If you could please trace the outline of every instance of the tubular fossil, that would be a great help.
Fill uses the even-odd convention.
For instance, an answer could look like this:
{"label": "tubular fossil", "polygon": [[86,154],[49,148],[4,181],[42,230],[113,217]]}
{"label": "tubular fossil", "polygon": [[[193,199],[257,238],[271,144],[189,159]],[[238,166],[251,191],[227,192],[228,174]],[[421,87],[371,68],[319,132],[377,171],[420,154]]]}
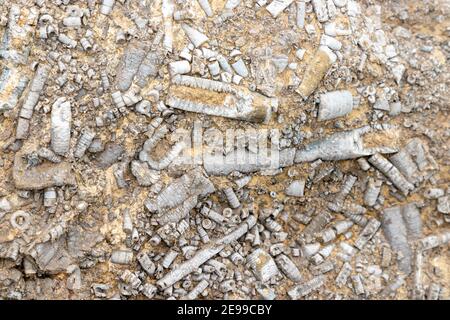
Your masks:
{"label": "tubular fossil", "polygon": [[[379,129],[369,126],[365,126],[360,128],[349,131],[345,131],[336,133],[327,138],[310,143],[303,149],[297,150],[295,157],[295,163],[304,162],[311,162],[318,159],[335,161],[340,160],[353,159],[374,154],[378,152],[383,153],[392,153],[397,151],[396,148],[384,146],[370,147],[366,147],[362,136],[371,132],[377,132]],[[390,126],[381,126],[380,131],[390,128]]]}
{"label": "tubular fossil", "polygon": [[66,101],[66,97],[61,97],[63,98],[58,98],[52,106],[51,117],[51,145],[54,152],[59,155],[64,155],[68,152],[70,147],[71,129],[72,116],[71,111],[71,105],[69,101]]}
{"label": "tubular fossil", "polygon": [[391,181],[400,191],[406,195],[411,191],[414,190],[414,185],[409,182],[395,166],[380,154],[376,153],[368,159],[369,162],[387,177],[388,177]]}
{"label": "tubular fossil", "polygon": [[256,223],[256,216],[250,216],[233,231],[227,235],[215,241],[211,244],[202,249],[198,250],[192,258],[182,263],[172,270],[157,282],[158,287],[164,289],[172,285],[186,276],[191,273],[207,261],[223,250],[225,246],[238,239],[250,230]]}
{"label": "tubular fossil", "polygon": [[402,216],[400,207],[385,208],[382,217],[382,225],[385,236],[390,244],[393,250],[397,252],[401,252],[401,256],[399,259],[399,267],[404,273],[408,274],[411,272],[412,254],[407,235],[407,230]]}
{"label": "tubular fossil", "polygon": [[272,152],[269,154],[256,154],[243,150],[237,150],[231,152],[225,156],[221,155],[208,154],[204,155],[203,165],[206,172],[211,175],[226,175],[234,171],[238,171],[244,173],[250,173],[264,170],[277,169],[292,165],[296,149],[292,148],[280,150],[278,155],[274,155]]}
{"label": "tubular fossil", "polygon": [[150,155],[153,150],[161,139],[168,133],[168,128],[164,125],[158,127],[151,137],[145,142],[142,150],[139,155],[139,159],[148,163],[149,167],[154,170],[162,170],[168,167],[173,161],[181,152],[185,147],[185,143],[183,140],[176,143],[172,148],[163,158],[156,162]]}
{"label": "tubular fossil", "polygon": [[353,96],[349,91],[345,90],[341,90],[325,93],[320,96],[320,102],[318,116],[319,121],[334,119],[338,117],[344,116],[352,111],[353,107]]}
{"label": "tubular fossil", "polygon": [[318,86],[323,78],[337,58],[335,54],[326,46],[321,46],[316,53],[309,64],[306,70],[302,81],[300,85],[296,91],[298,93],[305,99],[311,95],[315,90]]}
{"label": "tubular fossil", "polygon": [[137,74],[142,62],[143,62],[146,57],[147,51],[147,46],[141,42],[133,41],[132,40],[126,49],[118,68],[116,79],[116,85],[117,89],[123,92],[129,89],[136,74]]}
{"label": "tubular fossil", "polygon": [[265,97],[259,94],[250,92],[245,87],[239,87],[221,82],[188,76],[177,76],[172,79],[173,84],[170,88],[166,104],[174,108],[192,112],[201,113],[210,115],[254,122],[268,122],[270,119],[272,108],[277,105],[277,100]]}
{"label": "tubular fossil", "polygon": [[13,109],[22,95],[28,85],[29,79],[24,76],[20,76],[20,78],[18,74],[11,75],[11,71],[6,67],[4,67],[3,72],[0,76],[0,113]]}
{"label": "tubular fossil", "polygon": [[181,177],[175,180],[166,188],[159,193],[154,200],[150,198],[146,200],[145,205],[150,212],[157,212],[163,215],[158,219],[161,224],[165,224],[171,222],[177,222],[186,216],[189,212],[197,203],[197,198],[200,196],[204,196],[216,190],[211,182],[200,168],[195,168],[190,171]]}
{"label": "tubular fossil", "polygon": [[50,66],[39,64],[34,76],[33,80],[31,82],[28,94],[22,106],[19,116],[16,135],[16,139],[26,139],[28,135],[29,129],[29,121],[31,120],[35,107],[39,100],[41,94],[43,90],[48,77]]}
{"label": "tubular fossil", "polygon": [[44,163],[38,166],[27,168],[22,157],[23,153],[19,152],[15,155],[13,170],[13,180],[17,189],[36,190],[40,190],[51,187],[69,185],[76,185],[75,178],[72,173],[70,164],[66,162],[56,163]]}

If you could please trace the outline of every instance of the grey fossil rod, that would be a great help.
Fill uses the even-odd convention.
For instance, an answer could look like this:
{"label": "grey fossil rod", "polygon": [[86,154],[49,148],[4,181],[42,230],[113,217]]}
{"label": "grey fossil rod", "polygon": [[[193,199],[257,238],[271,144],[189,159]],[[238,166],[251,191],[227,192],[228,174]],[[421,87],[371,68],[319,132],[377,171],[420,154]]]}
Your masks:
{"label": "grey fossil rod", "polygon": [[366,126],[348,131],[339,132],[335,133],[328,137],[311,143],[307,145],[302,149],[297,150],[295,157],[295,163],[304,162],[311,162],[319,159],[329,161],[329,160],[334,161],[352,159],[372,155],[376,153],[393,153],[397,151],[397,148],[385,146],[366,147],[362,136],[371,132],[378,132],[393,128],[392,126],[387,125],[375,126],[377,127]]}
{"label": "grey fossil rod", "polygon": [[172,84],[170,88],[167,101],[167,105],[173,108],[191,112],[201,113],[209,115],[253,122],[269,122],[271,115],[272,107],[276,107],[278,102],[277,99],[266,97],[257,93],[251,92],[246,88],[211,80],[182,75],[178,75],[172,78]]}
{"label": "grey fossil rod", "polygon": [[162,289],[169,287],[189,274],[194,271],[204,263],[220,252],[225,246],[238,239],[250,230],[255,225],[257,220],[255,216],[249,216],[248,218],[229,234],[215,241],[210,245],[200,250],[190,259],[179,265],[168,273],[162,278],[155,283]]}

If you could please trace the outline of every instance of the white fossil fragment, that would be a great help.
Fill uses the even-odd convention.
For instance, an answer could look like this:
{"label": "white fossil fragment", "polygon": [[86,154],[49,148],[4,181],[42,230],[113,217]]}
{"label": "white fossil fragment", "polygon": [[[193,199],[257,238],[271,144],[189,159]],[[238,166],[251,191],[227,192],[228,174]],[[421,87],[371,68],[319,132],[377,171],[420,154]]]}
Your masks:
{"label": "white fossil fragment", "polygon": [[201,169],[202,168],[196,168],[186,173],[186,174],[175,180],[167,187],[158,194],[155,199],[149,198],[145,203],[145,205],[150,212],[163,212],[169,209],[174,208],[182,204],[189,198],[203,195],[204,196],[214,191],[215,190],[214,186]]}
{"label": "white fossil fragment", "polygon": [[343,220],[336,222],[333,226],[333,227],[338,235],[343,234],[349,230],[353,225],[354,224],[352,221],[348,220]]}
{"label": "white fossil fragment", "polygon": [[234,209],[240,207],[240,203],[234,191],[231,187],[227,187],[229,188],[225,188],[223,191],[230,205],[230,207]]}
{"label": "white fossil fragment", "polygon": [[286,195],[290,196],[299,197],[303,197],[304,195],[305,181],[303,180],[295,180],[287,187],[285,191]]}
{"label": "white fossil fragment", "polygon": [[381,192],[382,182],[381,180],[376,180],[372,178],[369,178],[369,179],[366,186],[366,190],[364,196],[364,204],[368,206],[374,206],[376,203],[380,193]]}
{"label": "white fossil fragment", "polygon": [[173,0],[162,0],[162,10],[164,29],[163,48],[168,52],[172,52],[173,50],[173,16],[175,8],[175,4]]}
{"label": "white fossil fragment", "polygon": [[355,274],[357,275],[351,276],[353,287],[354,290],[357,295],[364,295],[366,291],[363,284],[361,275],[359,274]]}
{"label": "white fossil fragment", "polygon": [[70,101],[66,101],[66,97],[58,98],[52,106],[51,117],[51,145],[54,152],[59,155],[65,155],[69,150],[70,146],[71,130],[72,116],[71,109],[71,105]]}
{"label": "white fossil fragment", "polygon": [[335,5],[337,6],[335,7],[341,8],[345,7],[347,5],[347,1],[349,0],[333,0]]}
{"label": "white fossil fragment", "polygon": [[[193,112],[206,114],[210,115],[250,121],[253,122],[264,122],[269,121],[272,109],[272,106],[277,104],[277,100],[265,97],[259,94],[248,91],[246,88],[236,87],[233,85],[206,79],[180,75],[172,78],[173,85],[169,89],[169,96],[166,104],[173,108]],[[224,105],[219,105],[211,104],[210,99],[214,96],[217,100],[222,100]],[[208,91],[209,99],[205,99],[201,94],[202,90]]]}
{"label": "white fossil fragment", "polygon": [[133,252],[130,250],[116,250],[112,252],[111,257],[111,262],[117,264],[126,265],[131,263],[133,258]]}
{"label": "white fossil fragment", "polygon": [[81,27],[82,22],[81,21],[81,17],[78,17],[72,16],[70,17],[65,17],[63,20],[63,25],[67,27],[72,28]]}
{"label": "white fossil fragment", "polygon": [[193,300],[195,299],[207,289],[209,285],[209,283],[207,280],[203,279],[185,296],[181,298],[183,299],[181,300]]}
{"label": "white fossil fragment", "polygon": [[310,244],[303,245],[301,249],[303,257],[307,257],[305,258],[311,257],[317,253],[318,252],[319,252],[321,246],[320,243],[314,243]]}
{"label": "white fossil fragment", "polygon": [[326,0],[311,0],[313,7],[315,13],[318,21],[321,22],[325,22],[329,20],[328,9],[327,10]]}
{"label": "white fossil fragment", "polygon": [[62,33],[61,32],[58,36],[58,40],[63,44],[69,48],[75,48],[77,45],[77,41]]}
{"label": "white fossil fragment", "polygon": [[293,2],[293,0],[273,0],[266,8],[268,12],[272,15],[273,18],[275,18]]}
{"label": "white fossil fragment", "polygon": [[112,12],[115,2],[115,0],[102,0],[102,3],[100,7],[100,13],[104,15],[108,15]]}
{"label": "white fossil fragment", "polygon": [[348,36],[352,34],[352,33],[351,29],[341,29],[337,27],[335,22],[329,22],[324,25],[324,30],[325,34],[332,37],[341,36]]}
{"label": "white fossil fragment", "polygon": [[191,70],[191,66],[189,62],[185,60],[183,60],[179,61],[171,62],[169,65],[169,70],[172,77],[178,74],[186,74],[190,72]]}
{"label": "white fossil fragment", "polygon": [[297,10],[296,15],[296,23],[298,28],[303,29],[305,25],[306,9],[306,0],[298,0],[300,1],[296,1]]}
{"label": "white fossil fragment", "polygon": [[166,254],[163,259],[161,263],[162,267],[166,269],[170,267],[170,266],[176,258],[178,256],[178,252],[174,251],[175,250],[170,249]]}
{"label": "white fossil fragment", "polygon": [[298,93],[305,99],[309,97],[316,89],[332,65],[336,62],[337,58],[336,54],[330,49],[326,46],[320,46],[316,53],[314,55],[309,63],[307,68],[303,76],[302,82],[296,91]]}
{"label": "white fossil fragment", "polygon": [[399,258],[399,266],[401,270],[407,274],[411,273],[412,252],[408,241],[407,230],[402,216],[400,207],[392,207],[390,208],[385,208],[382,217],[382,225],[385,236],[392,248],[394,252],[399,252],[402,254]]}
{"label": "white fossil fragment", "polygon": [[223,55],[219,54],[216,57],[217,60],[221,68],[226,72],[231,74],[233,73],[232,68],[229,63],[228,61]]}
{"label": "white fossil fragment", "polygon": [[448,243],[450,240],[450,231],[447,231],[442,233],[434,235],[431,235],[420,240],[419,243],[419,248],[422,250],[429,250]]}
{"label": "white fossil fragment", "polygon": [[350,91],[344,90],[339,90],[325,93],[320,96],[320,100],[318,116],[318,120],[321,121],[328,120],[347,115],[349,113],[353,110],[353,97]]}
{"label": "white fossil fragment", "polygon": [[249,76],[249,72],[245,63],[242,59],[238,59],[235,63],[232,64],[232,68],[234,69],[237,74],[244,78],[248,77]]}
{"label": "white fossil fragment", "polygon": [[83,157],[83,156],[91,144],[95,136],[95,132],[88,128],[87,128],[82,131],[82,132],[75,148],[74,155],[74,157],[79,158]]}
{"label": "white fossil fragment", "polygon": [[325,284],[325,279],[326,279],[324,275],[320,275],[302,284],[296,286],[288,292],[288,295],[292,298],[290,299],[296,300],[300,298],[308,295],[314,291],[318,290],[321,287]]}
{"label": "white fossil fragment", "polygon": [[205,43],[209,40],[207,36],[196,29],[187,24],[183,23],[181,26],[186,35],[189,39],[192,44],[197,48],[199,47]]}
{"label": "white fossil fragment", "polygon": [[219,75],[220,71],[220,67],[218,61],[215,61],[215,62],[208,64],[208,68],[211,75],[214,77],[218,75]]}
{"label": "white fossil fragment", "polygon": [[300,271],[293,261],[287,256],[284,254],[279,254],[275,259],[276,264],[277,264],[280,269],[288,278],[294,282],[300,282],[302,278]]}
{"label": "white fossil fragment", "polygon": [[271,256],[268,253],[261,249],[255,249],[247,258],[247,262],[250,268],[254,273],[257,278],[264,283],[268,281],[273,277],[279,273],[279,271],[275,262]]}
{"label": "white fossil fragment", "polygon": [[369,158],[368,161],[381,172],[387,177],[391,180],[391,181],[400,191],[406,195],[411,191],[415,189],[414,185],[408,181],[398,169],[390,162],[388,160],[378,153],[376,153]]}
{"label": "white fossil fragment", "polygon": [[[376,132],[381,129],[368,126],[365,126],[354,130],[335,133],[329,137],[309,144],[302,149],[297,150],[295,158],[295,162],[311,162],[318,159],[325,160],[334,160],[332,161],[358,158],[362,156],[366,156],[374,154],[378,152],[383,153],[393,153],[397,151],[397,149],[393,147],[382,146],[366,147],[362,136],[370,132]],[[381,130],[385,130],[382,127]]]}
{"label": "white fossil fragment", "polygon": [[200,6],[208,17],[210,17],[214,14],[213,13],[211,6],[209,2],[209,0],[197,0]]}
{"label": "white fossil fragment", "polygon": [[337,51],[341,49],[342,48],[342,44],[340,41],[333,37],[326,34],[323,34],[321,37],[320,41],[320,45],[325,46],[326,46],[331,49]]}
{"label": "white fossil fragment", "polygon": [[377,219],[371,218],[366,225],[359,235],[355,242],[354,246],[360,250],[364,247],[369,240],[373,237],[378,230],[381,224]]}
{"label": "white fossil fragment", "polygon": [[21,109],[19,115],[18,125],[16,133],[16,139],[24,139],[28,136],[29,128],[29,122],[33,115],[34,109],[38,102],[41,94],[43,90],[49,74],[50,68],[48,65],[39,64],[36,71],[32,81],[31,81],[28,94],[24,101]]}

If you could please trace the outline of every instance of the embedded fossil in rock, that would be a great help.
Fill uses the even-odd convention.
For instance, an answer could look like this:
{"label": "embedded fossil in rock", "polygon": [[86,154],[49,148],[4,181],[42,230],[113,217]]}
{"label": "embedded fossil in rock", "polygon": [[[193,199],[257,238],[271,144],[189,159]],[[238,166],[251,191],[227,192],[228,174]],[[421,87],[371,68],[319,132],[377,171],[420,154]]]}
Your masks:
{"label": "embedded fossil in rock", "polygon": [[50,1],[0,0],[0,231],[0,299],[414,299],[448,299],[450,278],[448,274],[449,210],[448,112],[450,8],[444,0],[421,1],[311,0],[238,0]]}

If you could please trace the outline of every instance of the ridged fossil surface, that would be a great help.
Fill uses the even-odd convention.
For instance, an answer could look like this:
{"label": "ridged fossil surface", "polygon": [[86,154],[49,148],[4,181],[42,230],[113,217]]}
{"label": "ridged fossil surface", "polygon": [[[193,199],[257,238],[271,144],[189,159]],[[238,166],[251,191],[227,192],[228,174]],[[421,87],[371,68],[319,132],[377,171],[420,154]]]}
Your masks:
{"label": "ridged fossil surface", "polygon": [[53,1],[0,0],[0,299],[434,299],[450,298],[449,253],[450,230],[449,145],[450,6],[446,0],[415,1],[347,0],[121,0]]}

